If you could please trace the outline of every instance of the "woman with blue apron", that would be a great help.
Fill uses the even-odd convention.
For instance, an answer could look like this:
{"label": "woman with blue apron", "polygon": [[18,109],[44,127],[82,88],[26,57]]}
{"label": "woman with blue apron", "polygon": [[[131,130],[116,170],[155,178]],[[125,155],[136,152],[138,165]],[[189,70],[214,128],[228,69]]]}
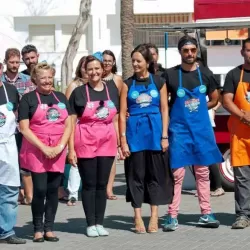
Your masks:
{"label": "woman with blue apron", "polygon": [[[148,230],[149,233],[154,233],[158,231],[158,206],[171,203],[173,194],[173,185],[171,171],[168,165],[168,155],[166,151],[168,147],[167,124],[168,126],[168,110],[166,85],[164,79],[154,75],[150,74],[152,66],[151,61],[151,55],[149,49],[143,45],[139,45],[132,53],[132,61],[135,75],[127,80],[122,90],[120,105],[120,126],[121,144],[124,156],[128,157],[125,161],[125,170],[127,185],[126,201],[131,203],[135,213],[135,229],[136,233],[145,233],[146,231],[141,215],[141,209],[142,203],[148,203],[151,207],[151,215]],[[126,123],[126,111],[128,111],[129,115]]]}
{"label": "woman with blue apron", "polygon": [[[174,179],[174,196],[172,204],[169,207],[168,214],[164,226],[164,231],[173,231],[177,229],[178,225],[177,217],[181,198],[181,193],[182,185],[185,174],[185,167],[194,166],[199,203],[202,215],[199,220],[198,225],[206,227],[218,227],[220,222],[216,220],[211,212],[210,199],[210,191],[209,170],[207,166],[215,163],[219,163],[223,161],[222,156],[216,144],[213,129],[211,125],[208,113],[208,105],[206,99],[207,91],[207,87],[203,82],[201,71],[196,63],[195,59],[197,44],[196,39],[188,36],[184,36],[179,43],[183,46],[179,46],[179,50],[182,57],[182,64],[175,69],[178,71],[178,87],[175,100],[171,109],[170,115],[169,134],[169,148],[170,166],[173,171]],[[185,76],[186,80],[191,74],[195,76],[194,80],[199,82],[193,89],[183,88],[183,72],[182,65],[190,69]],[[190,64],[187,60],[193,58],[194,62]],[[167,84],[171,85],[170,80]]]}

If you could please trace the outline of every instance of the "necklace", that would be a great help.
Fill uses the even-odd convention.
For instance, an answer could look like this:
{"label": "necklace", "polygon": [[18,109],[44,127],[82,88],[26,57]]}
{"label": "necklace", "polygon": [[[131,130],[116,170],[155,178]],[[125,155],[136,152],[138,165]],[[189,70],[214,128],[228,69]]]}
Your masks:
{"label": "necklace", "polygon": [[102,79],[105,81],[113,80],[114,75],[115,74],[111,73]]}

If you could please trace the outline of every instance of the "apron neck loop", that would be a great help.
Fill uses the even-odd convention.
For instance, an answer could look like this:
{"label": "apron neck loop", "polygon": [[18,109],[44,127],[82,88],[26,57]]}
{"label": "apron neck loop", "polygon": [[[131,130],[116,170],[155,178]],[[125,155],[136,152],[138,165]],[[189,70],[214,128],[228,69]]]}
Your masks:
{"label": "apron neck loop", "polygon": [[[39,91],[36,91],[36,95],[38,99],[39,104],[41,104],[41,100],[40,95],[38,92]],[[60,101],[59,100],[53,91],[51,92],[54,97],[58,102],[59,104]]]}
{"label": "apron neck loop", "polygon": [[102,83],[104,84],[104,88],[106,89],[106,92],[108,100],[110,100],[110,97],[109,92],[107,86],[107,84],[106,83]]}
{"label": "apron neck loop", "polygon": [[[196,71],[197,69],[199,79],[200,85],[203,85],[203,82],[201,74],[199,67],[199,65],[196,66]],[[182,88],[182,69],[180,64],[179,73],[179,87]]]}
{"label": "apron neck loop", "polygon": [[243,65],[242,68],[240,76],[240,82],[243,82],[244,69]]}
{"label": "apron neck loop", "polygon": [[90,102],[90,98],[89,91],[88,83],[86,83],[85,86],[87,97],[87,102]]}
{"label": "apron neck loop", "polygon": [[2,85],[4,90],[7,103],[9,103],[9,99],[8,96],[5,85],[3,82]]}

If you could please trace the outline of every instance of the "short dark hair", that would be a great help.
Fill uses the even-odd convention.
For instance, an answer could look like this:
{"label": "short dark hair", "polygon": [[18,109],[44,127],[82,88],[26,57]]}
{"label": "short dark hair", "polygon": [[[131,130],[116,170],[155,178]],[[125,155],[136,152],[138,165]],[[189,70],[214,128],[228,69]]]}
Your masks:
{"label": "short dark hair", "polygon": [[30,44],[29,44],[25,46],[24,46],[21,51],[22,56],[25,56],[23,55],[31,52],[33,52],[37,53],[38,52],[36,47],[34,45]]}
{"label": "short dark hair", "polygon": [[147,45],[149,49],[153,48],[153,50],[154,48],[158,56],[159,52],[158,47],[156,45],[152,43],[148,43]]}
{"label": "short dark hair", "polygon": [[193,37],[188,35],[183,35],[185,36],[181,37],[178,43],[178,50],[180,51],[183,46],[187,43],[189,42],[197,47],[198,47],[198,43],[196,39],[196,38]]}
{"label": "short dark hair", "polygon": [[148,71],[150,73],[154,74],[155,72],[154,68],[154,64],[151,52],[150,51],[148,45],[144,44],[141,44],[139,45],[133,50],[131,54],[131,59],[132,57],[135,52],[139,52],[143,57],[148,64],[149,64]]}
{"label": "short dark hair", "polygon": [[250,37],[246,38],[246,39],[242,41],[242,50],[246,49],[245,48],[246,43],[250,43]]}
{"label": "short dark hair", "polygon": [[114,53],[110,50],[105,50],[102,54],[104,55],[102,56],[107,55],[112,56],[113,60],[114,60],[114,64],[111,71],[114,75],[115,74],[117,73],[117,69],[116,60]]}

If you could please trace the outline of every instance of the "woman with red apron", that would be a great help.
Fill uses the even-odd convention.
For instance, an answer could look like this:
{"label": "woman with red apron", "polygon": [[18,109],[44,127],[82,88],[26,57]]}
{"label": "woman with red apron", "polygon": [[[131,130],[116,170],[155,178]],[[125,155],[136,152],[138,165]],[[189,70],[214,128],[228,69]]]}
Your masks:
{"label": "woman with red apron", "polygon": [[20,129],[24,137],[20,154],[20,163],[21,167],[29,170],[32,174],[32,178],[34,189],[34,193],[32,203],[32,209],[34,229],[34,242],[44,242],[44,240],[55,242],[59,240],[53,233],[53,226],[58,204],[58,189],[60,185],[62,174],[64,170],[66,155],[66,147],[71,131],[71,121],[69,105],[66,98],[62,93],[52,91],[53,83],[52,67],[46,63],[41,63],[35,66],[32,75],[37,86],[36,90],[24,95],[20,103],[19,112]]}
{"label": "woman with red apron", "polygon": [[109,236],[108,231],[103,226],[104,215],[106,207],[106,190],[111,168],[117,153],[117,148],[119,145],[115,128],[114,123],[117,113],[117,109],[119,102],[119,96],[115,94],[111,96],[110,94],[114,93],[101,79],[103,72],[103,64],[100,57],[88,56],[85,63],[85,68],[89,78],[89,82],[75,89],[71,95],[70,99],[70,103],[73,114],[72,118],[73,124],[77,125],[73,128],[73,132],[70,139],[69,152],[69,162],[73,165],[77,164],[82,182],[82,200],[87,222],[87,237]]}

